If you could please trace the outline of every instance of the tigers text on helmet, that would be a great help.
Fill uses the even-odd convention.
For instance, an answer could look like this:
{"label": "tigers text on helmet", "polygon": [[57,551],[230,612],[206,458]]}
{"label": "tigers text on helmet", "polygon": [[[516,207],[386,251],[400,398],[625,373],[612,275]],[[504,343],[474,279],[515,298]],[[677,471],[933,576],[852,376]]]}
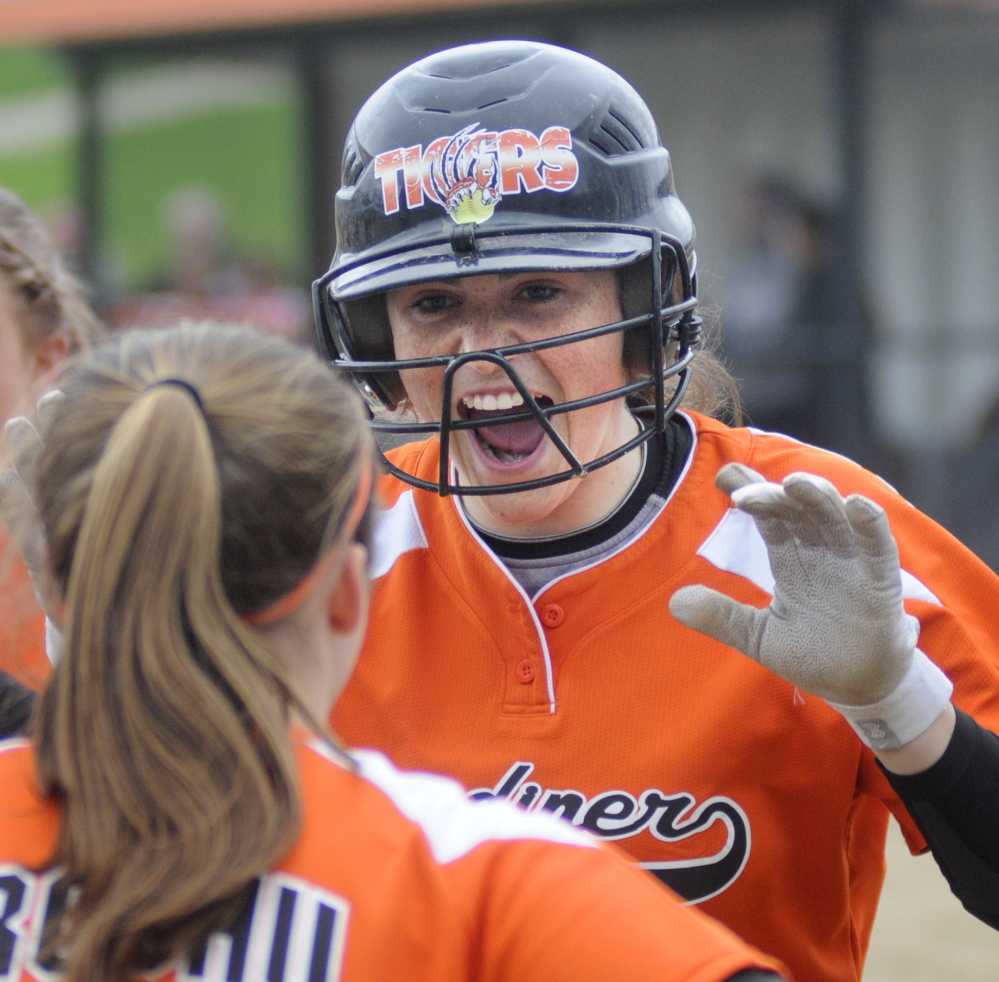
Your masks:
{"label": "tigers text on helmet", "polygon": [[[385,462],[390,471],[411,484],[444,494],[476,495],[518,492],[560,482],[610,463],[662,430],[684,395],[701,324],[696,315],[694,225],[674,189],[670,158],[646,103],[622,77],[598,62],[573,51],[536,42],[500,41],[462,46],[434,54],[406,68],[382,85],[361,108],[347,136],[336,208],[337,248],[329,271],[312,285],[320,343],[334,364],[352,375],[373,411],[376,431],[417,436],[438,433],[442,447],[439,482],[425,482]],[[434,280],[493,272],[618,270],[624,320],[577,333],[488,350],[396,361],[385,301],[386,290]],[[503,421],[537,420],[567,462],[567,469],[547,477],[510,484],[467,487],[452,483],[448,453],[451,432],[485,424],[453,417],[449,400],[454,371],[470,361],[489,361],[501,367],[525,402]],[[623,386],[584,400],[539,407],[508,358],[614,332],[624,332],[625,356],[636,377]],[[635,412],[649,415],[651,423],[630,441],[593,461],[580,462],[552,426],[549,417],[652,389],[655,399]],[[439,422],[405,422],[380,419],[405,401],[400,369],[445,368],[444,395]]]}

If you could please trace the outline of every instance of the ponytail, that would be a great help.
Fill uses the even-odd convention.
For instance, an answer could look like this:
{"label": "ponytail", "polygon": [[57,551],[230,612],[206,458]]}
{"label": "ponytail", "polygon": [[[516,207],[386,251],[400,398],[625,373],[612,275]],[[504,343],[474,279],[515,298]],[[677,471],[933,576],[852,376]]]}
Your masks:
{"label": "ponytail", "polygon": [[[190,327],[122,341],[101,364],[84,364],[64,382],[66,394],[39,469],[38,490],[55,578],[66,596],[65,651],[39,707],[35,730],[39,767],[46,793],[62,802],[63,818],[56,860],[77,897],[47,938],[48,950],[65,954],[64,972],[75,982],[120,982],[182,957],[234,916],[256,877],[289,850],[300,828],[300,802],[287,719],[289,692],[280,666],[241,616],[245,607],[269,603],[313,565],[349,506],[369,438],[356,398],[313,356],[242,330]],[[286,516],[274,488],[284,488],[298,512]],[[190,386],[149,382],[201,373]],[[233,556],[254,567],[241,571]]]}

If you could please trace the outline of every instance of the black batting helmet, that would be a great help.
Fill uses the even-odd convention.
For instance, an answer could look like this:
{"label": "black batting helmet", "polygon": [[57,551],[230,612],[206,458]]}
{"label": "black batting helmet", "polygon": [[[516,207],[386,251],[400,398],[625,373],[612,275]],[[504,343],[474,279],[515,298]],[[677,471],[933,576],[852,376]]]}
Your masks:
{"label": "black batting helmet", "polygon": [[[404,69],[381,86],[358,112],[344,146],[341,187],[336,198],[337,247],[330,270],[313,285],[319,340],[333,363],[352,374],[376,416],[374,429],[399,434],[439,433],[442,445],[441,480],[432,485],[387,465],[405,481],[446,494],[508,493],[565,480],[610,462],[662,429],[684,394],[699,330],[694,281],[693,222],[675,192],[669,152],[662,146],[651,112],[636,91],[617,73],[580,53],[536,42],[500,41],[463,46],[434,54]],[[438,358],[396,361],[385,303],[386,290],[423,281],[487,273],[538,270],[620,269],[624,321],[546,341]],[[476,424],[452,419],[449,404],[442,405],[440,421],[419,423],[380,419],[380,410],[391,412],[406,398],[398,370],[439,365],[446,367],[445,403],[456,367],[482,356],[501,365],[526,402],[512,420],[536,417],[570,465],[564,472],[537,481],[486,487],[457,487],[448,482],[449,432]],[[539,408],[506,357],[616,330],[625,332],[625,353],[636,380],[586,401],[587,405],[652,390],[654,396],[644,410],[653,419],[638,437],[597,460],[582,464],[554,433],[547,417],[582,407],[578,402]]]}

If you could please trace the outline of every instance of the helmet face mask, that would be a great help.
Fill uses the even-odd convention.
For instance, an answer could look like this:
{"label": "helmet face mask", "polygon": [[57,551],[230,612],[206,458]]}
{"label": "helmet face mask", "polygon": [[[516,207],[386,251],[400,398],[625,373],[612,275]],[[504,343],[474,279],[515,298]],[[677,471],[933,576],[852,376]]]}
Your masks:
{"label": "helmet face mask", "polygon": [[[693,225],[673,189],[670,162],[645,103],[624,80],[600,64],[573,52],[531,42],[494,42],[451,49],[412,65],[383,85],[360,111],[346,142],[343,186],[337,196],[338,247],[330,270],[313,285],[319,339],[333,363],[351,374],[372,410],[375,431],[418,438],[436,432],[442,444],[439,481],[422,481],[386,462],[388,469],[407,482],[443,494],[481,495],[514,493],[569,480],[616,460],[662,429],[684,394],[699,333],[693,277]],[[571,334],[482,351],[397,361],[385,301],[386,291],[423,282],[501,272],[568,271],[617,270],[624,320]],[[496,423],[451,418],[451,389],[455,371],[471,361],[493,362],[525,400],[504,422],[535,418],[566,462],[565,470],[531,481],[469,487],[458,485],[449,472],[451,433]],[[621,331],[633,382],[579,401],[540,407],[508,358]],[[635,438],[593,461],[580,461],[558,435],[550,418],[587,406],[634,396],[651,387],[653,404],[634,411],[651,419]],[[384,418],[406,402],[400,371],[431,367],[444,369],[444,393],[439,420],[413,422]]]}

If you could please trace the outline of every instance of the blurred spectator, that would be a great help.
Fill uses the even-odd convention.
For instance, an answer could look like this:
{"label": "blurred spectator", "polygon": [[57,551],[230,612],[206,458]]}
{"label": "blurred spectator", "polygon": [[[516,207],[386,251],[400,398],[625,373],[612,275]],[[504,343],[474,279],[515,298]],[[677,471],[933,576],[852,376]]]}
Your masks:
{"label": "blurred spectator", "polygon": [[846,304],[835,267],[831,215],[788,182],[763,177],[748,184],[741,193],[736,217],[741,239],[722,300],[724,350],[731,360],[749,422],[760,428],[782,432],[812,443],[833,447],[837,442],[835,431],[836,393],[830,390],[829,370],[843,359],[837,340],[844,319],[850,317],[855,304]]}
{"label": "blurred spectator", "polygon": [[236,295],[247,292],[247,284],[240,268],[230,255],[227,247],[224,213],[217,195],[208,188],[192,185],[176,189],[163,200],[160,209],[161,223],[167,236],[167,263],[164,278],[153,286],[154,291],[170,291],[194,297],[210,298]]}
{"label": "blurred spectator", "polygon": [[83,240],[83,217],[79,201],[74,198],[64,198],[47,207],[40,215],[53,248],[65,265],[73,271],[79,271],[81,267]]}
{"label": "blurred spectator", "polygon": [[264,257],[237,258],[228,247],[224,211],[216,193],[205,187],[190,185],[177,189],[165,198],[159,212],[167,241],[167,260],[163,276],[153,282],[147,292],[126,296],[116,304],[111,318],[116,327],[171,324],[185,318],[249,324],[299,343],[310,343],[312,334],[311,310],[307,295],[302,290],[280,284],[276,270]]}
{"label": "blurred spectator", "polygon": [[970,447],[950,454],[949,466],[944,467],[945,480],[944,499],[940,519],[946,527],[995,571],[999,573],[999,495],[995,492],[999,485],[999,398],[983,419],[974,443]]}

